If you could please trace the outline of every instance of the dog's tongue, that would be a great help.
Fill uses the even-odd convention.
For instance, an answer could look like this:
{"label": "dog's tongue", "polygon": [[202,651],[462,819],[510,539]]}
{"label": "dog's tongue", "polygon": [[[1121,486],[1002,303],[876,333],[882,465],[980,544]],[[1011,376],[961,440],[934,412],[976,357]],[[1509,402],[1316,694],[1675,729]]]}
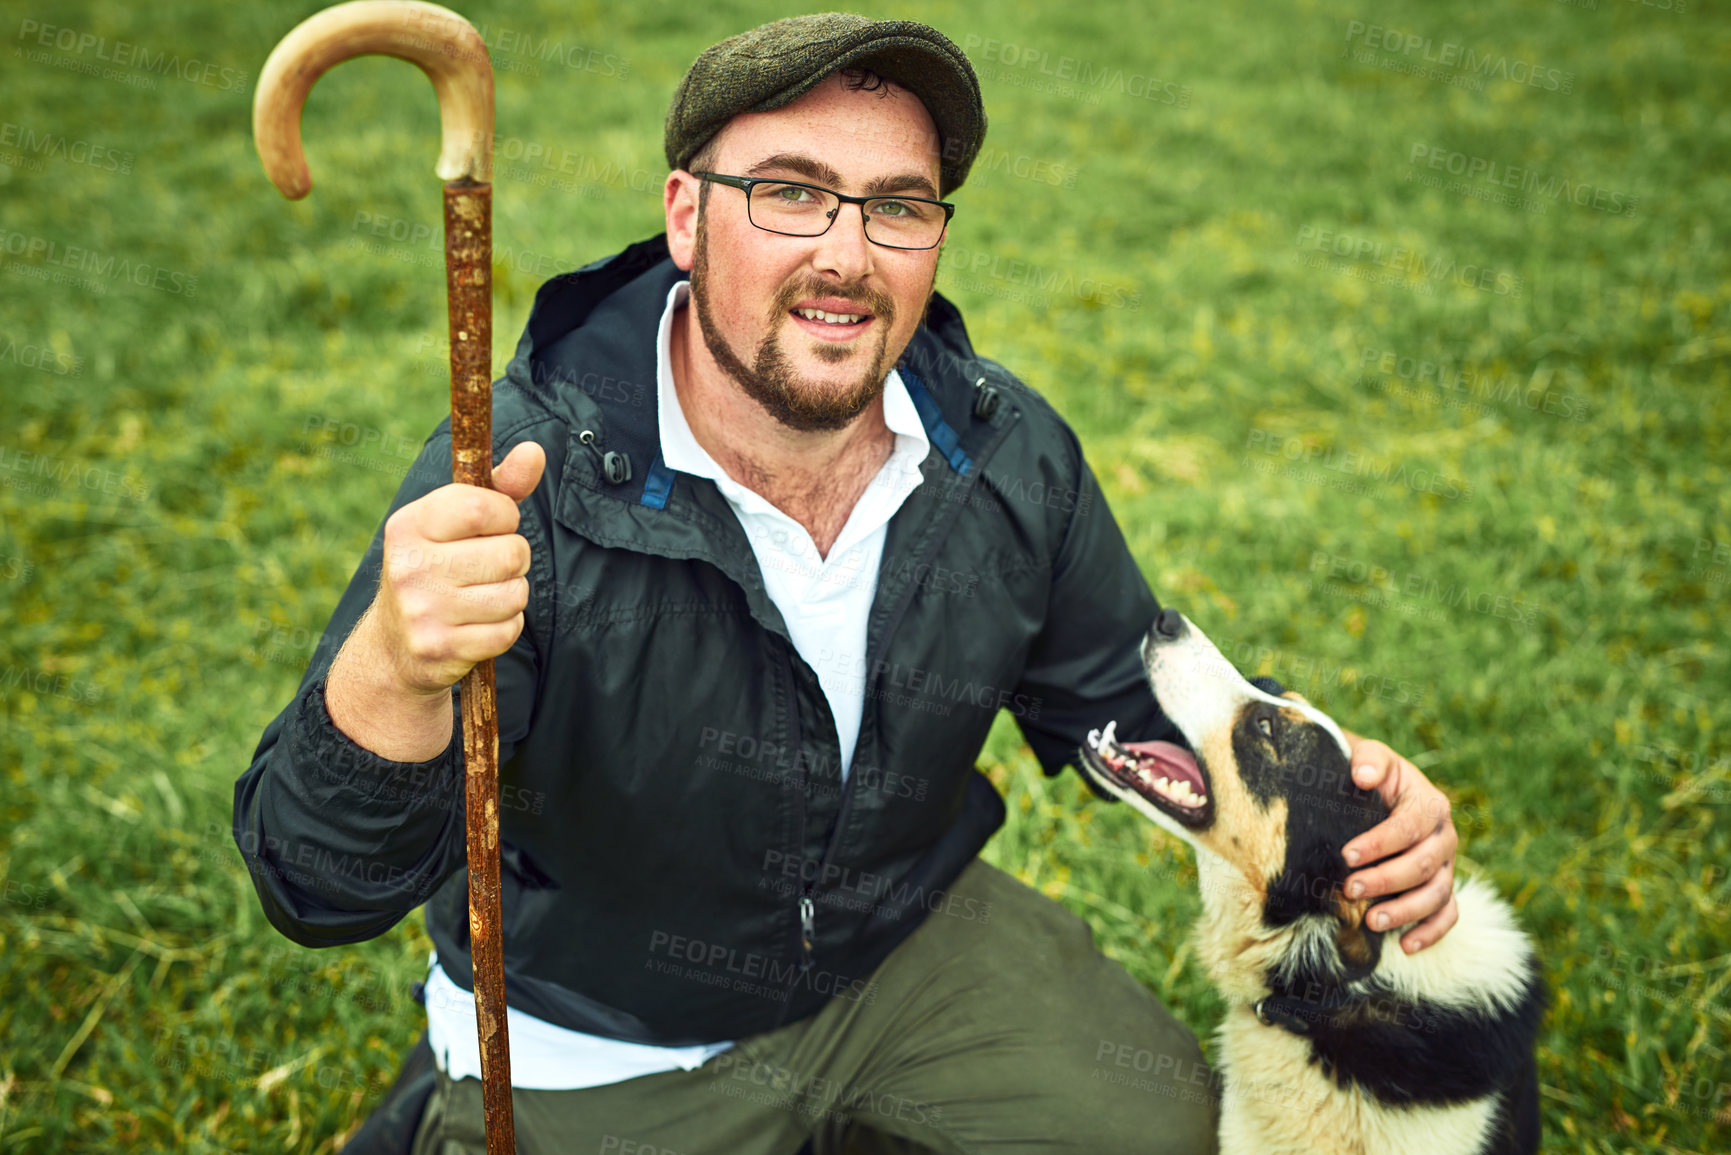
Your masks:
{"label": "dog's tongue", "polygon": [[1173,782],[1188,781],[1199,797],[1205,793],[1204,782],[1198,765],[1193,754],[1181,746],[1166,741],[1121,742],[1122,749],[1156,760],[1160,767],[1159,774],[1170,778]]}

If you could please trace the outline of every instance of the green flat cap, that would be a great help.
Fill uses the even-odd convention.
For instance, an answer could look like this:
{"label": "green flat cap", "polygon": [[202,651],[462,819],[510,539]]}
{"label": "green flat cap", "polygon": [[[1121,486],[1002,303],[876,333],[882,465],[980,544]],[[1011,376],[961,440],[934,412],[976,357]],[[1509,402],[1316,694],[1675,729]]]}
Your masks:
{"label": "green flat cap", "polygon": [[988,126],[977,78],[965,54],[951,40],[927,25],[910,20],[876,21],[850,13],[822,13],[777,20],[720,42],[698,56],[676,90],[665,126],[665,155],[671,168],[680,169],[734,116],[743,112],[767,112],[791,103],[832,72],[845,67],[866,67],[919,95],[941,136],[940,155],[941,196],[961,185],[980,148]]}

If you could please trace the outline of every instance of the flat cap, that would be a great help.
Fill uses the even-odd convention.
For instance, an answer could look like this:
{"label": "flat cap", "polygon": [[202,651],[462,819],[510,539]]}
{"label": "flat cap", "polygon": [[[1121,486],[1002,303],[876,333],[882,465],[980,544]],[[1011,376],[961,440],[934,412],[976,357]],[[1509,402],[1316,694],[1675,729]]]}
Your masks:
{"label": "flat cap", "polygon": [[782,19],[726,39],[700,53],[677,88],[665,123],[665,156],[671,168],[680,169],[737,113],[772,111],[796,100],[828,75],[844,67],[865,67],[919,95],[940,135],[941,194],[947,195],[962,183],[981,146],[988,125],[976,75],[963,51],[937,30],[912,20],[875,21],[852,13],[821,13]]}

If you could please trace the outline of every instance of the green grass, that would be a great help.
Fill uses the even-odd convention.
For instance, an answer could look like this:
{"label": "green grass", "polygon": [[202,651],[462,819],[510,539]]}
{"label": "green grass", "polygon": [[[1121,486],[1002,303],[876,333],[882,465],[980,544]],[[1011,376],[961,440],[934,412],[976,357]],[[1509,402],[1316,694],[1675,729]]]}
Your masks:
{"label": "green grass", "polygon": [[[1191,615],[1251,672],[1273,672],[1353,727],[1412,757],[1456,798],[1465,867],[1494,879],[1540,944],[1555,998],[1539,1050],[1549,1150],[1706,1152],[1727,1146],[1731,962],[1727,614],[1731,609],[1731,322],[1724,73],[1731,23],[1705,4],[1678,13],[1644,5],[1260,5],[1238,0],[1204,6],[887,4],[873,14],[927,18],[965,46],[982,72],[992,126],[982,166],[964,188],[939,284],[962,304],[977,345],[1049,395],[1074,424],[1155,592]],[[437,229],[436,108],[423,78],[392,60],[347,64],[318,85],[304,121],[316,192],[290,206],[264,182],[250,140],[251,81],[270,48],[312,5],[101,5],[70,0],[22,18],[248,73],[229,90],[168,75],[150,92],[13,53],[36,43],[13,18],[0,85],[6,124],[133,154],[129,163],[0,160],[0,374],[0,887],[0,1150],[330,1151],[370,1107],[421,1023],[405,992],[426,957],[418,919],[367,945],[315,954],[287,943],[266,925],[227,832],[233,781],[301,674],[316,636],[415,448],[444,408],[438,251],[390,241],[389,227]],[[540,280],[659,230],[660,128],[672,87],[699,48],[785,9],[652,3],[467,7],[475,22],[595,50],[586,70],[499,50],[497,365],[504,366]],[[1206,1037],[1222,1011],[1184,940],[1198,906],[1190,855],[1121,808],[1095,806],[1072,774],[1047,782],[1004,717],[983,756],[1012,815],[987,857],[1088,917],[1100,942]],[[1354,19],[1575,75],[1570,94],[1494,80],[1476,91],[1341,55]],[[1633,216],[1549,200],[1541,214],[1405,180],[1415,144],[1640,198]],[[1560,414],[1505,397],[1466,410],[1431,383],[1371,372],[1380,351],[1571,399]],[[197,280],[192,296],[96,274],[106,291],[61,282],[32,238]],[[1108,70],[1091,103],[1023,82],[1040,74],[1005,63],[1032,51],[1053,71]],[[1430,276],[1393,249],[1487,269],[1519,297]],[[1385,255],[1311,268],[1322,229]],[[534,144],[560,157],[565,190],[508,167]],[[1159,80],[1171,104],[1116,90]]]}

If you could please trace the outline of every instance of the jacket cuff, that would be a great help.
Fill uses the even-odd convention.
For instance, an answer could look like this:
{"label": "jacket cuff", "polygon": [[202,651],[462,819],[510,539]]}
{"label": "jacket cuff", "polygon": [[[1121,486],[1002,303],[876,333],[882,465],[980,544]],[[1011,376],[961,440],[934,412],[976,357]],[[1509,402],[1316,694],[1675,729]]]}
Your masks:
{"label": "jacket cuff", "polygon": [[456,714],[456,691],[452,693],[454,717],[451,737],[442,752],[423,762],[401,762],[389,759],[356,743],[333,722],[326,703],[326,679],[319,679],[300,697],[286,740],[293,765],[306,768],[324,791],[341,795],[345,804],[359,797],[380,802],[399,812],[404,807],[448,810],[453,802],[461,808],[463,797],[460,790],[452,796],[442,789],[447,784],[461,785],[462,757],[460,714]]}
{"label": "jacket cuff", "polygon": [[374,936],[426,901],[463,861],[464,796],[460,726],[440,755],[420,763],[396,762],[358,745],[330,720],[322,679],[300,695],[246,821],[236,833],[270,919],[291,938],[309,945],[335,945]]}

